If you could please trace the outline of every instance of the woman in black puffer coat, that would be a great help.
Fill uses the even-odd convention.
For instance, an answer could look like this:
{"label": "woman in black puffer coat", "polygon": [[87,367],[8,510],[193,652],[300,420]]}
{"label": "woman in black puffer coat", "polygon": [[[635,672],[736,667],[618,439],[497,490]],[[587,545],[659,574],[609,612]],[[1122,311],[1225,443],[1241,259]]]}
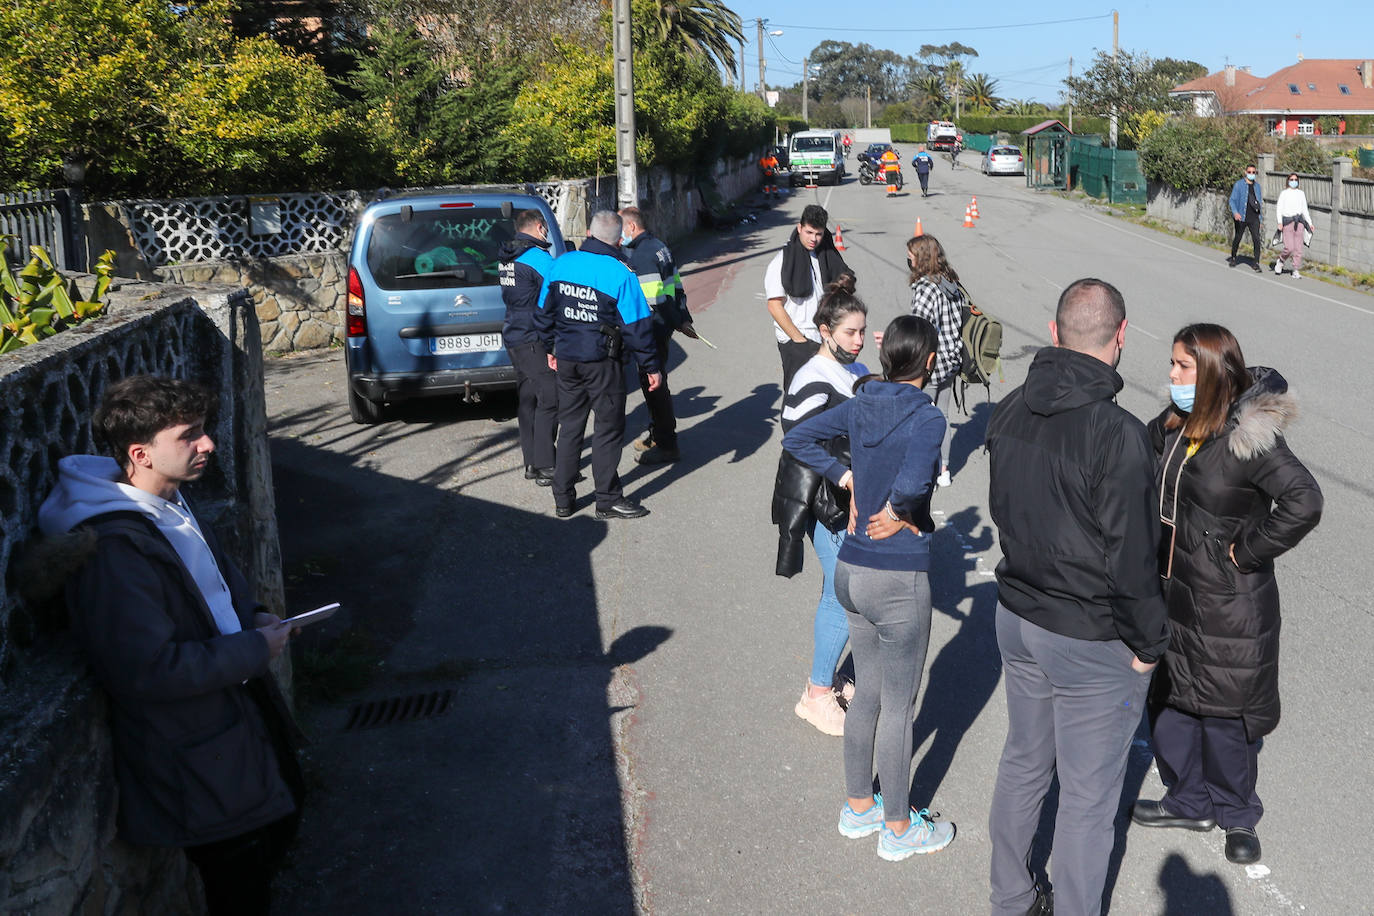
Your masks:
{"label": "woman in black puffer coat", "polygon": [[1233,863],[1255,862],[1261,854],[1255,826],[1264,811],[1255,790],[1258,741],[1277,726],[1280,716],[1278,685],[1280,605],[1273,560],[1297,544],[1319,522],[1323,501],[1317,482],[1284,442],[1283,431],[1296,415],[1296,403],[1281,375],[1270,368],[1247,369],[1238,343],[1228,330],[1214,324],[1185,326],[1174,339],[1170,373],[1172,405],[1148,427],[1160,461],[1161,573],[1170,616],[1171,642],[1152,686],[1153,739],[1158,767],[1168,790],[1163,800],[1137,802],[1132,816],[1139,825],[1209,830],[1218,823],[1227,830],[1226,855]]}

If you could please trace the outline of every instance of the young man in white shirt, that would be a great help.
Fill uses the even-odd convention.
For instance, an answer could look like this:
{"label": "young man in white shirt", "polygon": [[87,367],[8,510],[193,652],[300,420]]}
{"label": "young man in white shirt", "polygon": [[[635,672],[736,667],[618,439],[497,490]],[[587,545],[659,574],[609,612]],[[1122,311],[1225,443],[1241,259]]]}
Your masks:
{"label": "young man in white shirt", "polygon": [[831,233],[827,230],[828,214],[823,207],[813,204],[804,209],[797,227],[788,242],[769,263],[765,273],[765,293],[769,313],[773,320],[783,369],[783,392],[787,390],[797,370],[815,354],[821,340],[814,321],[814,315],[827,285],[843,273],[852,273],[835,247]]}

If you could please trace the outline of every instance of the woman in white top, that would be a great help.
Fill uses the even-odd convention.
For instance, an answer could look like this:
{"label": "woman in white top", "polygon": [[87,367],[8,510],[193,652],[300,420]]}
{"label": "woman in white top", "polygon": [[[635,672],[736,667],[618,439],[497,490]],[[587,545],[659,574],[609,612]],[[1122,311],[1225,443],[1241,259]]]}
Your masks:
{"label": "woman in white top", "polygon": [[1279,194],[1276,207],[1277,218],[1281,224],[1282,252],[1274,267],[1275,274],[1282,274],[1284,259],[1291,259],[1293,279],[1301,278],[1300,269],[1303,257],[1303,245],[1310,241],[1312,230],[1312,223],[1305,194],[1300,188],[1297,173],[1290,173],[1287,179],[1287,187]]}

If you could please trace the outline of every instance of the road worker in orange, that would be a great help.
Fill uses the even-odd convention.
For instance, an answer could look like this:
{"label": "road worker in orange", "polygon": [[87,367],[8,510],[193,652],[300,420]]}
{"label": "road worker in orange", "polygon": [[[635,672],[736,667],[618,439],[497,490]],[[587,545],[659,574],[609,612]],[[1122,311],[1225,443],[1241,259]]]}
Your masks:
{"label": "road worker in orange", "polygon": [[900,157],[893,148],[889,147],[883,153],[879,161],[883,177],[888,188],[888,193],[892,194],[896,190],[900,190],[902,183],[900,165]]}
{"label": "road worker in orange", "polygon": [[763,174],[762,192],[766,198],[771,197],[775,199],[780,198],[780,193],[777,183],[777,175],[780,165],[778,160],[772,150],[767,150],[759,161],[759,166]]}

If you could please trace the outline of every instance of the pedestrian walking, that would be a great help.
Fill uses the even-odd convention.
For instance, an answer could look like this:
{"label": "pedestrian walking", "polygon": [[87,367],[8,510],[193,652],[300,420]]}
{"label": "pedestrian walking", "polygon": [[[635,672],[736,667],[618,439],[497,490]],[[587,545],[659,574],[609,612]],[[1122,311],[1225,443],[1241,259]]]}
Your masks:
{"label": "pedestrian walking", "polygon": [[1228,265],[1234,267],[1238,262],[1237,253],[1243,235],[1249,231],[1253,250],[1252,270],[1260,272],[1260,241],[1262,230],[1262,194],[1258,182],[1256,165],[1248,165],[1245,170],[1243,179],[1237,179],[1228,198],[1234,221],[1234,232]]}
{"label": "pedestrian walking", "polygon": [[[907,260],[909,267],[909,281],[912,291],[911,313],[928,321],[936,327],[938,336],[937,358],[929,385],[936,406],[948,419],[955,385],[962,365],[963,353],[961,338],[963,309],[965,302],[958,275],[948,262],[944,248],[932,234],[910,238],[907,244]],[[949,450],[953,432],[952,424],[947,423],[946,432],[941,444],[938,486],[947,487],[953,484],[949,469]]]}
{"label": "pedestrian walking", "polygon": [[40,566],[64,587],[71,626],[109,700],[119,836],[135,846],[181,847],[200,873],[211,916],[266,916],[272,879],[296,832],[304,784],[292,745],[301,738],[268,665],[283,652],[293,630],[254,599],[251,586],[222,550],[212,529],[187,501],[181,487],[204,476],[216,446],[204,427],[213,402],[207,390],[183,380],[134,375],[109,386],[92,421],[93,432],[112,456],[72,455],[58,461],[58,483],[39,510],[39,524],[54,558]]}
{"label": "pedestrian walking", "polygon": [[674,410],[667,369],[670,339],[675,330],[692,339],[698,338],[686,302],[686,295],[671,249],[650,233],[642,213],[637,207],[625,207],[620,212],[623,222],[621,250],[638,280],[652,313],[652,331],[661,380],[657,388],[650,389],[647,373],[640,367],[639,379],[650,420],[647,436],[635,445],[640,451],[638,463],[648,465],[671,463],[680,459]]}
{"label": "pedestrian walking", "polygon": [[[853,683],[837,683],[836,669],[849,635],[847,618],[834,592],[835,564],[849,524],[849,491],[830,482],[783,450],[779,462],[772,502],[772,519],[780,527],[776,573],[789,578],[802,570],[803,542],[809,537],[822,572],[822,588],[813,621],[812,670],[794,712],[826,735],[843,735],[845,711],[841,703],[853,697]],[[816,355],[799,370],[785,396],[781,424],[784,434],[802,422],[852,398],[855,383],[869,371],[857,358],[864,345],[867,308],[855,295],[852,275],[843,275],[830,286],[814,316],[823,342]],[[841,435],[824,444],[828,452],[842,462],[849,463],[849,438]]]}
{"label": "pedestrian walking", "polygon": [[647,375],[650,392],[661,384],[660,368],[652,334],[652,317],[638,280],[619,255],[623,223],[618,213],[602,210],[592,215],[587,239],[579,251],[568,252],[553,262],[541,291],[538,324],[542,341],[549,352],[548,364],[558,375],[559,428],[553,486],[556,516],[567,518],[574,512],[574,491],[588,415],[595,413],[592,444],[592,466],[597,519],[633,519],[649,514],[647,509],[624,497],[618,470],[625,424],[626,394],[622,354],[627,348]]}
{"label": "pedestrian walking", "polygon": [[[1024,383],[996,405],[988,429],[991,516],[998,528],[1003,558],[998,565],[996,627],[1007,700],[1008,729],[989,814],[991,899],[993,916],[1092,916],[1100,911],[1130,743],[1141,718],[1149,676],[1168,644],[1167,616],[1154,559],[1159,536],[1153,451],[1144,424],[1114,402],[1125,383],[1115,369],[1124,347],[1127,322],[1122,294],[1105,281],[1084,278],[1069,285],[1060,297],[1050,332],[1053,345],[1037,352]],[[1060,789],[1052,849],[1054,900],[1035,885],[1027,864],[1045,796],[1057,771]]]}
{"label": "pedestrian walking", "polygon": [[833,237],[827,227],[829,213],[822,207],[813,203],[804,208],[798,224],[787,243],[768,264],[765,272],[764,285],[768,311],[772,318],[783,370],[783,392],[788,391],[796,371],[815,354],[821,341],[813,319],[825,288],[842,274],[853,274],[834,244]]}
{"label": "pedestrian walking", "polygon": [[[946,847],[954,838],[955,824],[935,820],[926,808],[915,810],[909,805],[914,711],[928,646],[932,608],[928,574],[933,523],[929,512],[945,420],[924,390],[936,357],[937,335],[931,323],[913,316],[899,316],[886,329],[880,354],[883,376],[863,379],[854,398],[801,423],[784,436],[783,446],[805,465],[852,493],[854,526],[840,548],[835,575],[835,593],[846,610],[855,669],[855,692],[846,716],[844,738],[846,800],[841,809],[838,830],[852,839],[879,833],[878,856],[893,862]],[[841,435],[849,436],[852,460],[849,467],[828,452],[823,444]],[[881,792],[873,794],[874,760]]]}
{"label": "pedestrian walking", "polygon": [[1274,266],[1275,274],[1282,274],[1284,259],[1290,260],[1292,279],[1300,279],[1304,245],[1310,244],[1313,228],[1305,193],[1299,188],[1299,176],[1295,173],[1290,173],[1287,179],[1287,187],[1280,193],[1276,203],[1276,218],[1279,222],[1282,242],[1281,254]]}
{"label": "pedestrian walking", "polygon": [[921,189],[922,198],[928,197],[928,185],[929,177],[934,165],[934,159],[927,151],[926,144],[918,144],[917,152],[912,159],[912,165],[916,172]]}
{"label": "pedestrian walking", "polygon": [[525,478],[534,480],[538,486],[549,486],[553,483],[555,436],[557,413],[557,375],[548,365],[547,354],[535,323],[543,281],[553,261],[545,218],[538,209],[528,209],[517,215],[515,221],[516,235],[498,249],[499,279],[506,310],[502,333],[517,379],[517,419]]}
{"label": "pedestrian walking", "polygon": [[1137,800],[1131,813],[1135,824],[1207,831],[1218,825],[1226,830],[1225,855],[1232,863],[1247,864],[1261,859],[1261,845],[1255,828],[1264,811],[1256,787],[1259,741],[1278,726],[1280,604],[1273,560],[1299,543],[1319,522],[1324,501],[1317,482],[1289,448],[1282,433],[1296,414],[1296,402],[1282,376],[1272,368],[1247,368],[1238,341],[1225,327],[1194,323],[1174,337],[1169,378],[1172,403],[1148,427],[1159,463],[1159,512],[1163,530],[1160,567],[1172,635],[1152,691],[1153,741],[1156,762],[1167,790],[1162,800]]}

